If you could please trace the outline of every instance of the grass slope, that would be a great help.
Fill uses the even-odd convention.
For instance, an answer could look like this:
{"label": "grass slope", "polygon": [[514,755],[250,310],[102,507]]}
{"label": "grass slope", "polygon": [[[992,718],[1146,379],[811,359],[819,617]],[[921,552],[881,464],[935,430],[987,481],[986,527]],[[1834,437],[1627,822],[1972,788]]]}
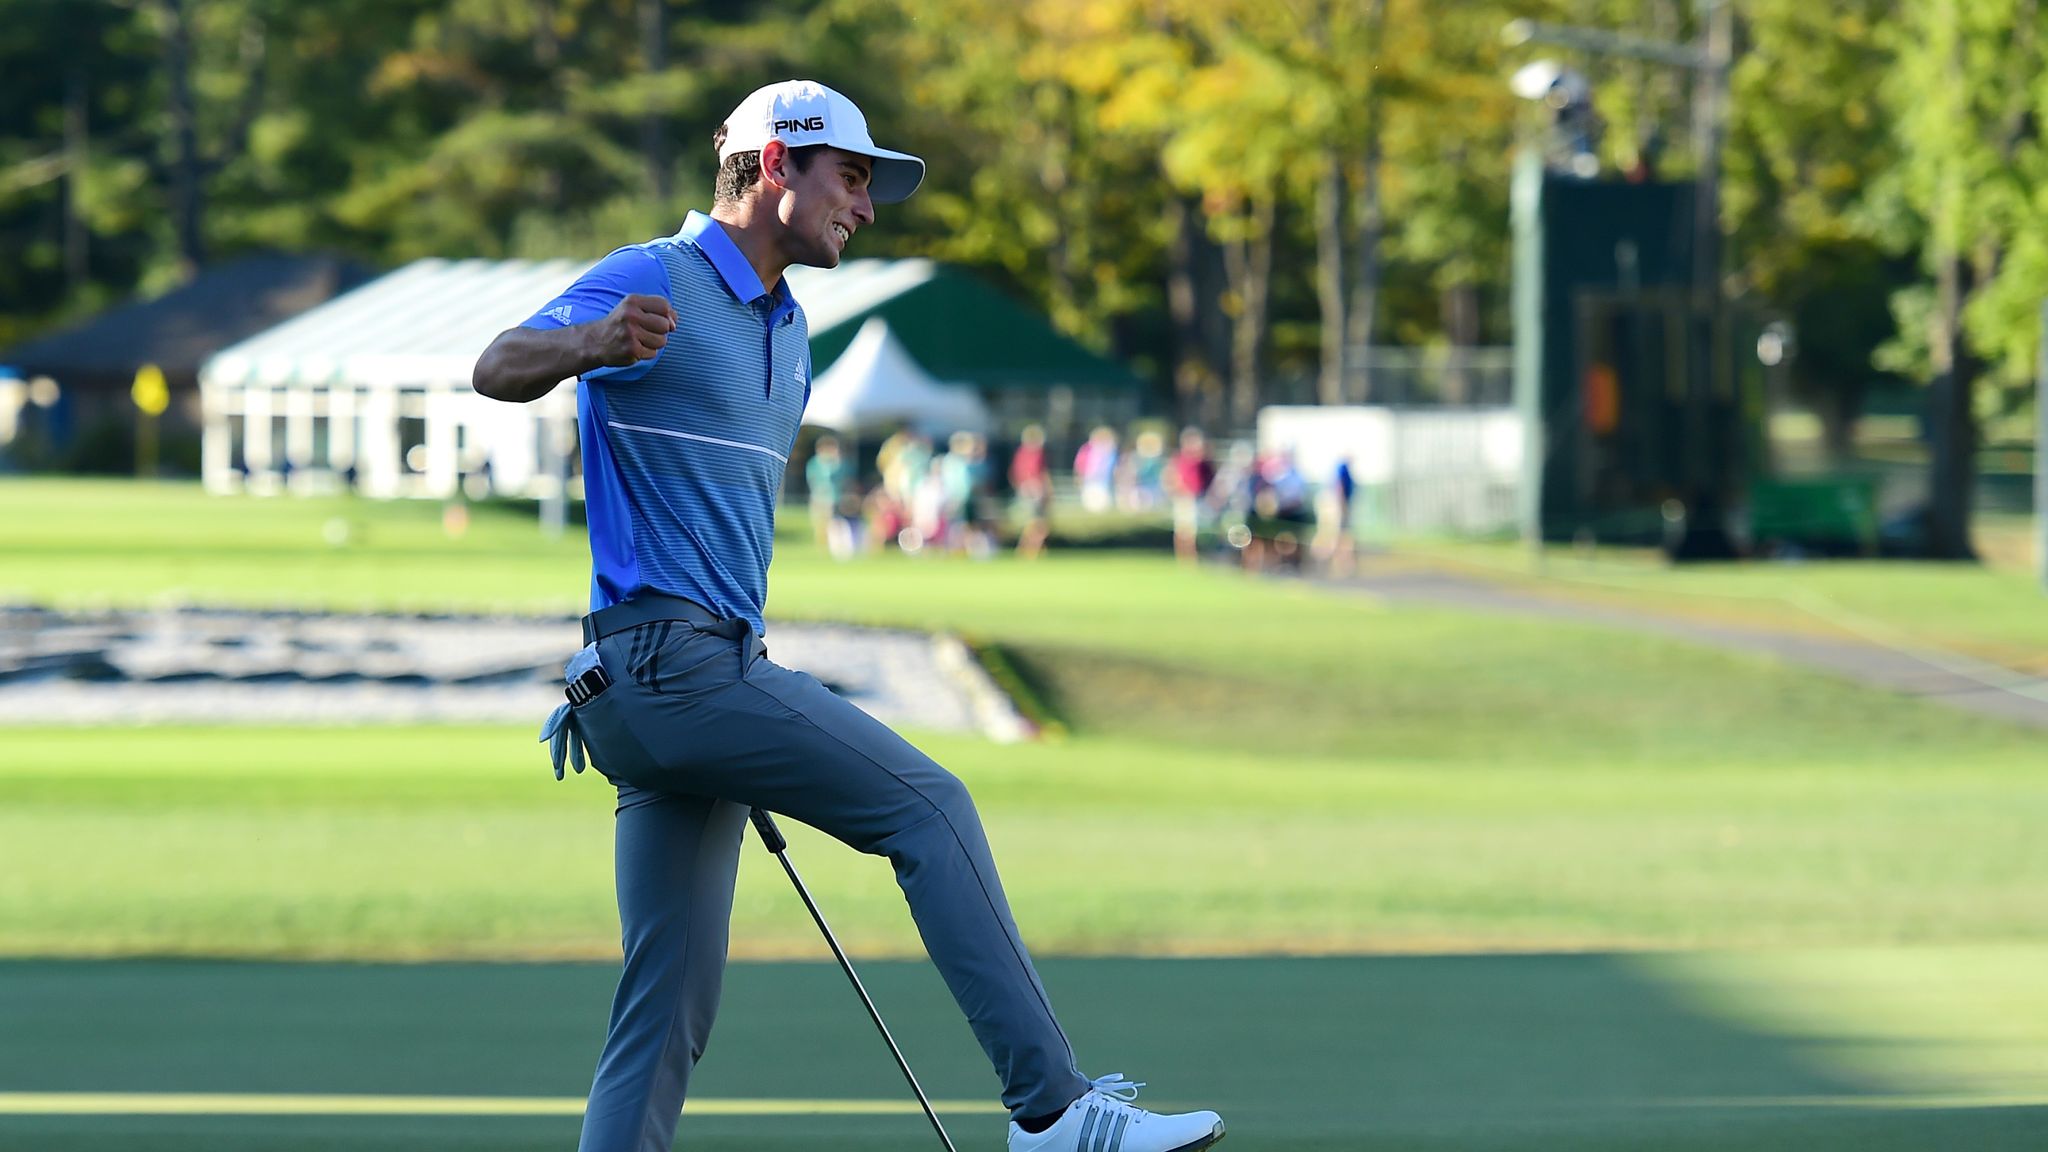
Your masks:
{"label": "grass slope", "polygon": [[[919,743],[970,781],[983,805],[1026,929],[1040,949],[1075,953],[1517,949],[2043,939],[2048,852],[2031,833],[2048,815],[2036,734],[1757,660],[1581,625],[1408,610],[1137,554],[1071,553],[982,564],[896,556],[838,565],[790,535],[776,561],[770,614],[957,629],[999,646],[1074,727],[1072,739],[1017,749],[924,734]],[[386,957],[607,955],[614,946],[608,887],[608,798],[595,776],[554,786],[528,729],[113,729],[11,731],[0,767],[0,954]],[[572,612],[584,565],[580,540],[543,541],[530,519],[484,508],[459,540],[445,537],[435,509],[412,504],[207,498],[187,486],[7,480],[10,546],[0,557],[0,587],[40,601],[146,603],[169,593],[205,601],[459,609],[524,606]],[[886,868],[811,836],[798,846],[844,929],[868,950],[914,954],[917,945]],[[808,927],[783,920],[790,896],[751,850],[736,915],[736,949],[748,955],[809,954]],[[354,523],[346,546],[324,544],[321,527],[338,516]]]}
{"label": "grass slope", "polygon": [[[1074,727],[1067,741],[1006,749],[963,737],[917,736],[979,796],[1024,929],[1040,954],[1654,949],[1626,954],[1203,960],[1047,959],[1044,974],[1088,1068],[1150,1079],[1147,1103],[1221,1107],[1236,1148],[1320,1152],[1382,1147],[1434,1152],[2033,1149],[2048,1126],[2048,1009],[2037,974],[2048,955],[2047,789],[2035,735],[1758,661],[1587,627],[1403,610],[1124,554],[1055,554],[1037,565],[885,559],[837,566],[788,537],[777,560],[771,614],[955,628],[997,645]],[[0,762],[0,954],[60,958],[0,963],[0,1092],[369,1092],[575,1097],[584,1091],[615,969],[607,791],[595,776],[554,784],[529,728],[6,730]],[[543,541],[529,519],[486,508],[458,540],[422,505],[205,499],[180,487],[0,481],[0,597],[70,605],[178,600],[359,609],[576,611],[586,565],[580,537]],[[902,1087],[837,973],[824,964],[739,964],[728,978],[725,1016],[696,1086],[700,1096],[902,1098]],[[29,1117],[0,1111],[0,1145],[56,1150],[538,1149],[572,1142],[575,1119]],[[987,1068],[927,964],[868,962],[862,971],[936,1097],[987,1099]],[[843,937],[862,957],[919,952],[886,866],[791,826],[795,854]],[[916,1117],[696,1117],[685,1118],[686,1145],[707,1150],[900,1149],[928,1141]],[[822,946],[778,870],[751,844],[743,855],[733,943],[740,956],[820,957]],[[1841,578],[1920,589],[1897,601],[1989,627],[2014,601],[2006,588],[1979,606],[1926,581],[1955,574],[1874,566]],[[69,960],[135,954],[351,960],[340,965]],[[459,958],[593,957],[593,964],[369,964]],[[993,1144],[987,1117],[953,1117],[963,1147]],[[1626,595],[1656,600],[1676,586],[1647,571]],[[343,547],[321,536],[335,518],[351,524]]]}
{"label": "grass slope", "polygon": [[[1704,619],[1948,649],[2038,675],[2048,674],[2048,624],[2040,578],[2031,561],[2023,565],[1844,560],[1791,563],[1719,563],[1670,566],[1649,550],[1607,549],[1591,556],[1563,547],[1546,548],[1539,563],[1518,544],[1416,540],[1400,549],[1403,558],[1458,567],[1545,593]],[[2016,551],[2031,552],[2030,537]]]}

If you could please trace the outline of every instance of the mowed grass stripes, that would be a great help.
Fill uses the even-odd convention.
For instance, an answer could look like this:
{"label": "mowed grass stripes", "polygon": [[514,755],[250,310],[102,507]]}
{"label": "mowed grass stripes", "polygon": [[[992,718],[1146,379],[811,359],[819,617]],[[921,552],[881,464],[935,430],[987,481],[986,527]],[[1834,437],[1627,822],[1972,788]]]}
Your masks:
{"label": "mowed grass stripes", "polygon": [[[1756,1149],[1856,1150],[1954,1147],[1997,1152],[2037,1148],[2048,1106],[2048,1014],[2041,947],[1700,954],[1209,960],[1047,960],[1043,974],[1086,1071],[1147,1081],[1141,1102],[1164,1109],[1216,1107],[1230,1124],[1231,1142],[1250,1149]],[[471,1148],[481,1134],[516,1150],[571,1144],[614,973],[609,965],[302,965],[127,961],[0,963],[0,1082],[17,1106],[0,1108],[0,1146],[90,1152],[120,1147]],[[835,964],[737,964],[679,1136],[687,1149],[916,1148],[933,1137]],[[862,972],[928,1091],[958,1104],[948,1125],[962,1148],[994,1147],[1003,1132],[995,1079],[937,977],[921,962],[870,962]]]}
{"label": "mowed grass stripes", "polygon": [[[2033,754],[1982,753],[1926,766],[1900,755],[1648,768],[1517,755],[1433,763],[1255,753],[1083,735],[1059,744],[1001,747],[966,738],[918,737],[924,748],[964,777],[977,796],[1026,939],[1044,953],[1177,955],[1768,946],[2048,939],[2048,784]],[[594,773],[556,783],[526,729],[317,729],[10,730],[0,774],[0,955],[160,955],[378,959],[615,959],[618,948],[611,871],[612,796]],[[849,945],[862,955],[920,956],[922,949],[888,866],[789,821],[796,858]],[[732,948],[742,958],[823,958],[823,943],[771,859],[751,844],[742,849]]]}
{"label": "mowed grass stripes", "polygon": [[[0,1093],[0,1116],[352,1116],[501,1117],[580,1116],[586,1107],[583,1097],[520,1097],[197,1093]],[[697,1098],[688,1102],[687,1111],[692,1116],[873,1116],[922,1115],[916,1101],[825,1099],[731,1099]],[[931,1101],[936,1111],[963,1114],[1002,1114],[1001,1106],[989,1101]]]}

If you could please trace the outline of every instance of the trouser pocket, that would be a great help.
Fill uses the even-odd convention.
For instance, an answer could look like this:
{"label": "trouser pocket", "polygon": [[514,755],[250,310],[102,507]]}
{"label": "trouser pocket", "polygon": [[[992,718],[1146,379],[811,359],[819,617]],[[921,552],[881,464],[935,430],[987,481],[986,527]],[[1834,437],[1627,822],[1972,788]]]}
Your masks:
{"label": "trouser pocket", "polygon": [[578,728],[593,763],[613,783],[626,782],[641,783],[650,780],[659,766],[633,728],[628,716],[630,689],[628,685],[614,684],[612,688],[574,709]]}
{"label": "trouser pocket", "polygon": [[610,688],[581,707],[577,714],[594,761],[609,780],[653,788],[698,791],[707,783],[700,774],[749,747],[749,739],[760,736],[745,708],[753,699],[745,693],[736,701],[731,691],[748,678],[749,669],[764,665],[765,646],[744,619],[708,624],[658,620],[617,633],[599,642],[600,661],[615,681]]}

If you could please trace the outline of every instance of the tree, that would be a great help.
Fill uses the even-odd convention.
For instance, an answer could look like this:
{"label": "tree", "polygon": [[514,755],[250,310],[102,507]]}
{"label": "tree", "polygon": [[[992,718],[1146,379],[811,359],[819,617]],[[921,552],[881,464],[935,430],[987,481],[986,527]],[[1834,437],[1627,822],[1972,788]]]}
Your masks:
{"label": "tree", "polygon": [[1733,101],[1723,177],[1722,216],[1731,234],[1731,273],[1740,291],[1753,291],[1792,314],[1800,350],[1790,369],[1793,388],[1820,416],[1830,458],[1846,462],[1854,420],[1876,371],[1871,356],[1893,327],[1888,300],[1912,275],[1895,257],[1918,244],[1918,222],[1906,214],[1873,212],[1869,195],[1900,160],[1892,109],[1867,80],[1893,66],[1886,22],[1894,10],[1889,0],[1854,0],[1818,6],[1793,0],[1753,0],[1742,9],[1748,46],[1730,77]]}
{"label": "tree", "polygon": [[1170,177],[1164,154],[1176,128],[1173,110],[1195,71],[1214,54],[1190,29],[1184,5],[1128,0],[1122,4],[1095,4],[1091,37],[1064,56],[1063,79],[1093,100],[1105,147],[1146,160],[1140,177],[1161,191],[1163,232],[1162,275],[1171,330],[1170,377],[1179,420],[1213,428],[1227,421],[1225,384],[1230,372],[1233,325],[1225,310],[1227,291],[1224,253],[1211,231],[1200,191]]}
{"label": "tree", "polygon": [[[134,11],[105,5],[54,5],[33,0],[0,0],[0,160],[0,281],[0,346],[6,346],[75,310],[92,307],[148,272],[155,249],[151,215],[134,198],[150,179],[144,156],[151,138],[125,120],[128,110],[147,103],[157,60]],[[65,53],[51,52],[51,44],[67,44]]]}
{"label": "tree", "polygon": [[1222,250],[1226,287],[1220,303],[1230,325],[1229,386],[1222,419],[1237,427],[1248,427],[1258,410],[1271,322],[1272,278],[1284,202],[1327,179],[1327,143],[1338,134],[1339,95],[1329,75],[1313,67],[1318,37],[1332,45],[1345,26],[1322,4],[1274,6],[1245,0],[1161,3],[1132,34],[1144,64],[1105,102],[1104,117],[1123,133],[1159,140],[1162,169],[1170,185],[1198,202],[1208,235]]}
{"label": "tree", "polygon": [[894,123],[926,126],[934,157],[927,188],[908,206],[915,248],[946,259],[998,269],[1046,305],[1056,326],[1098,348],[1110,344],[1118,319],[1158,299],[1150,276],[1166,239],[1162,221],[1163,193],[1148,176],[1149,159],[1111,146],[1103,139],[1097,90],[1072,82],[1076,59],[1102,45],[1098,31],[1124,14],[1070,0],[842,0],[831,11],[834,29],[861,48],[868,67],[905,77],[906,109]]}
{"label": "tree", "polygon": [[[1901,337],[1885,350],[1884,364],[1929,379],[1933,450],[1927,530],[1929,554],[1946,559],[1971,557],[1970,525],[1980,402],[1996,404],[1999,384],[2015,385],[2030,378],[2037,354],[2032,314],[2048,285],[2038,276],[2045,264],[2031,235],[2044,223],[2039,202],[2048,185],[2039,128],[2048,92],[2042,84],[2043,13],[2039,0],[1913,0],[1902,5],[1895,29],[1895,66],[1883,89],[1897,125],[1901,161],[1896,170],[1896,195],[1905,209],[1924,223],[1921,259],[1933,286],[1905,290],[1894,299]],[[1992,387],[1978,394],[1979,374]]]}
{"label": "tree", "polygon": [[467,0],[418,12],[394,45],[388,43],[356,93],[366,103],[368,146],[354,157],[345,190],[330,202],[334,218],[400,260],[425,255],[585,255],[674,227],[675,207],[658,199],[661,176],[640,152],[647,118],[687,108],[699,88],[684,68],[648,69],[649,51],[636,39],[643,22],[632,0],[556,0],[546,5]]}
{"label": "tree", "polygon": [[[1481,292],[1505,284],[1508,272],[1508,191],[1516,134],[1516,101],[1503,80],[1498,35],[1505,13],[1492,6],[1441,11],[1424,21],[1404,12],[1389,23],[1409,31],[1390,55],[1404,61],[1399,98],[1389,102],[1386,125],[1386,166],[1395,174],[1386,188],[1386,213],[1398,223],[1389,243],[1391,255],[1416,268],[1438,303],[1432,328],[1450,347],[1446,385],[1450,400],[1465,400],[1464,351],[1482,339]],[[1443,131],[1445,110],[1456,109],[1459,130]]]}

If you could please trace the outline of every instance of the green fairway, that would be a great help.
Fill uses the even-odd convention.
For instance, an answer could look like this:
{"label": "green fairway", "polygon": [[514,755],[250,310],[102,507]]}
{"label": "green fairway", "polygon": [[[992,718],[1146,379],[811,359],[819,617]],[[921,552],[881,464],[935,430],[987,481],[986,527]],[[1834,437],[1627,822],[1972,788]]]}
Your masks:
{"label": "green fairway", "polygon": [[[1672,947],[2048,939],[2048,848],[2033,832],[2048,816],[2036,734],[1754,659],[1582,625],[1415,610],[1133,554],[1078,552],[984,564],[894,556],[837,565],[794,536],[779,549],[770,614],[959,629],[1001,648],[1031,690],[1075,730],[1070,740],[1004,749],[973,738],[919,736],[921,745],[968,780],[982,804],[1028,933],[1041,950],[1086,954]],[[606,956],[615,945],[609,891],[609,799],[595,775],[555,785],[527,729],[271,729],[12,730],[0,774],[0,955],[206,955],[397,958]],[[0,481],[20,524],[0,562],[0,585],[49,603],[146,602],[169,586],[200,600],[461,608],[547,604],[571,612],[584,572],[580,539],[544,542],[530,519],[482,509],[459,541],[444,537],[436,510],[419,504],[207,497],[188,486]],[[799,849],[849,935],[864,949],[914,955],[917,944],[885,866],[800,832]],[[809,931],[759,854],[743,872],[734,947],[747,956],[810,955]],[[344,548],[321,542],[322,525],[339,516],[355,525]]]}
{"label": "green fairway", "polygon": [[[1163,1108],[1214,1106],[1227,1117],[1233,1148],[1333,1152],[1362,1148],[1522,1150],[1555,1149],[2018,1150],[2038,1147],[2048,1116],[2048,1002],[2035,975],[2048,956],[2038,948],[1688,957],[1571,956],[1220,961],[1048,961],[1043,974],[1090,1074],[1121,1070],[1151,1084],[1142,1099]],[[0,1145],[83,1152],[144,1144],[154,1150],[560,1148],[572,1143],[613,973],[605,966],[379,966],[13,963],[0,968]],[[915,1149],[932,1140],[880,1042],[833,965],[735,965],[717,1033],[695,1080],[679,1146],[723,1152],[814,1148]],[[927,965],[867,964],[863,973],[932,1096],[986,1106],[998,1085]],[[202,1092],[254,1097],[214,1109],[252,1111],[286,1102],[358,1115],[23,1115],[32,1107],[90,1110],[73,1093],[150,1094],[127,1108],[169,1108]],[[949,1110],[947,1124],[963,1150],[997,1146],[1000,1116]],[[554,1114],[534,1116],[377,1115],[375,1109],[449,1110],[452,1101],[504,1113],[541,1104]],[[895,1108],[888,1116],[775,1115],[789,1106]]]}
{"label": "green fairway", "polygon": [[[1089,1070],[1150,1080],[1146,1104],[1222,1108],[1236,1149],[1451,1152],[2031,1149],[2047,1130],[2048,794],[2036,733],[1754,658],[1580,624],[1415,609],[1128,552],[1056,551],[1037,564],[887,557],[836,565],[791,531],[779,545],[769,615],[958,630],[985,645],[1069,734],[1021,747],[917,732],[915,742],[966,779],[981,805],[1018,916]],[[0,1146],[43,1150],[541,1149],[571,1144],[616,965],[608,788],[595,774],[554,783],[531,727],[235,728],[9,729],[0,763],[0,957],[0,1010]],[[549,542],[518,512],[482,508],[455,539],[430,505],[205,498],[189,487],[5,481],[0,597],[69,606],[174,601],[362,610],[577,612],[588,563],[578,534]],[[738,965],[682,1146],[715,1150],[908,1149],[932,1141],[837,970],[812,962]],[[865,971],[936,1098],[987,1107],[995,1084],[928,964],[878,961]],[[792,825],[793,856],[857,957],[922,954],[887,866]],[[1829,577],[1828,592],[1877,612],[1883,585],[1966,639],[2018,602],[1958,571],[1875,566]],[[823,945],[774,863],[752,843],[743,853],[732,949],[744,958],[822,958]],[[996,1147],[999,1117],[958,1110],[948,1120],[963,1149]],[[1614,596],[1656,599],[1690,574],[1641,569]]]}
{"label": "green fairway", "polygon": [[[1027,937],[1044,952],[1103,954],[1668,947],[2047,939],[2048,787],[2031,746],[1957,737],[1958,753],[1932,764],[1910,743],[1886,750],[1863,739],[1832,756],[1804,747],[1717,762],[1703,749],[1647,762],[1573,759],[1512,744],[1426,758],[1275,755],[1084,734],[1061,743],[1003,747],[964,737],[921,737],[921,744],[964,776],[979,800]],[[610,895],[610,794],[594,774],[553,782],[542,750],[522,728],[13,730],[0,774],[0,955],[213,955],[382,958],[612,956],[617,944]],[[886,864],[795,828],[796,856],[843,932],[865,953],[917,954],[920,949]],[[816,955],[814,933],[769,857],[750,844],[743,858],[733,947],[744,956]]]}
{"label": "green fairway", "polygon": [[[191,483],[0,477],[0,512],[7,520],[6,548],[0,550],[0,599],[66,606],[176,602],[311,606],[346,609],[580,611],[589,561],[579,527],[552,541],[542,535],[529,511],[478,505],[459,538],[443,531],[440,505],[425,501],[367,501],[345,496],[314,498],[209,497]],[[1581,595],[1604,595],[1648,607],[1796,627],[1831,629],[1830,609],[1929,642],[1973,650],[2026,667],[2048,659],[2048,622],[2037,575],[2027,567],[1856,561],[1668,566],[1651,550],[1603,549],[1595,555],[1551,547],[1540,566],[1517,544],[1408,540],[1397,552]],[[774,615],[920,622],[928,611],[957,626],[1071,638],[1085,627],[1127,621],[1138,632],[1159,612],[1217,608],[1216,599],[1191,594],[1199,583],[1179,579],[1152,612],[1129,616],[1130,604],[1150,605],[1158,568],[1095,567],[1100,558],[1056,553],[1043,565],[973,565],[889,555],[843,566],[811,548],[801,508],[786,511],[772,587]],[[1083,537],[1119,520],[1071,512],[1062,519],[1063,532]],[[1076,598],[1063,564],[1104,574],[1089,581],[1090,596]],[[2002,520],[1986,535],[2003,542],[2016,531]]]}
{"label": "green fairway", "polygon": [[[1546,549],[1539,560],[1518,544],[1418,540],[1399,549],[1404,556],[1454,566],[1545,593],[1698,618],[1842,635],[1879,642],[1947,648],[2038,675],[2048,673],[2048,618],[2040,576],[2031,561],[2021,566],[1858,560],[1668,565],[1659,553],[1645,549],[1604,549],[1592,555],[1557,546]],[[2017,551],[2032,551],[2031,532]]]}
{"label": "green fairway", "polygon": [[[580,529],[548,541],[531,518],[489,507],[475,510],[469,530],[458,540],[443,531],[439,504],[413,501],[367,501],[348,496],[312,498],[214,498],[193,484],[0,477],[0,513],[6,524],[5,548],[0,548],[0,600],[68,607],[189,603],[243,606],[308,606],[349,610],[432,610],[461,606],[487,610],[569,612],[581,609],[587,592],[588,554]],[[345,532],[339,543],[329,543],[329,531]]]}
{"label": "green fairway", "polygon": [[[1032,564],[1005,558],[986,564],[892,554],[842,565],[816,551],[800,531],[784,535],[771,576],[770,621],[781,619],[820,619],[957,630],[1013,653],[1022,676],[1083,730],[1145,741],[1268,754],[1519,763],[1725,764],[1735,760],[1888,759],[1933,748],[1957,763],[2033,747],[2033,735],[1772,664],[1584,625],[1413,610],[1213,569],[1183,570],[1161,554],[1066,552]],[[191,486],[0,480],[10,545],[0,552],[0,596],[58,605],[196,602],[429,610],[543,609],[571,614],[581,605],[588,566],[579,535],[547,542],[530,520],[503,509],[480,510],[460,540],[443,536],[437,509],[421,503],[207,497]],[[343,548],[322,543],[323,526],[338,518],[356,525]]]}

